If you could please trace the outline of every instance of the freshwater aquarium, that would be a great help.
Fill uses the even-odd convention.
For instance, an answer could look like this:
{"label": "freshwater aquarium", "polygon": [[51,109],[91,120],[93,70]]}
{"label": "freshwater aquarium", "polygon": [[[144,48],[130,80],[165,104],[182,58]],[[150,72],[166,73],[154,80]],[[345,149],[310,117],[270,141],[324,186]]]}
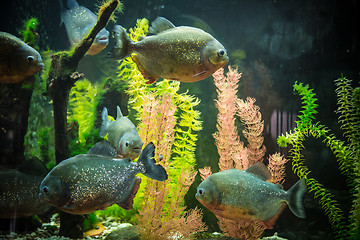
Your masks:
{"label": "freshwater aquarium", "polygon": [[360,239],[360,37],[358,28],[360,4],[356,1],[215,0],[176,1],[170,0],[144,1],[114,0],[14,0],[1,3],[0,32],[0,239],[145,239],[149,240],[184,239],[280,239],[297,240],[320,239]]}

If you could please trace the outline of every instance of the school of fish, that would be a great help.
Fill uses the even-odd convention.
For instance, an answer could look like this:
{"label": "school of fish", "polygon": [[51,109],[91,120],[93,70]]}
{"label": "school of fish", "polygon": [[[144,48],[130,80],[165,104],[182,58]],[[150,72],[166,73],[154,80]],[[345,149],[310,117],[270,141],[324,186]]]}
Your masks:
{"label": "school of fish", "polygon": [[[101,125],[99,129],[99,136],[108,140],[96,143],[86,154],[81,154],[62,161],[45,174],[35,175],[15,169],[0,171],[0,218],[10,218],[25,217],[47,213],[54,207],[62,211],[73,214],[86,214],[105,209],[114,203],[127,210],[132,209],[134,198],[140,186],[141,178],[138,173],[158,181],[164,181],[168,179],[167,171],[155,161],[155,145],[150,142],[143,149],[143,143],[133,123],[123,115],[118,105],[116,121],[109,121],[108,110],[104,106],[101,116]],[[136,42],[131,40],[122,26],[116,24],[113,31],[115,43],[114,48],[108,53],[109,57],[120,61],[130,55],[149,85],[159,78],[184,82],[196,82],[207,78],[230,61],[227,52],[223,45],[210,34],[196,27],[182,26],[177,27],[164,17],[157,17],[151,24],[149,35]],[[303,203],[303,197],[306,191],[306,184],[304,180],[300,180],[287,191],[268,181],[271,176],[265,165],[258,163],[245,170],[231,169],[212,174],[198,186],[195,198],[216,215],[231,220],[259,220],[268,228],[272,228],[286,204],[297,217],[304,218],[305,214]],[[5,84],[19,82],[41,71],[44,67],[40,53],[10,33],[0,32],[0,82]],[[66,8],[62,8],[61,15],[71,46],[76,46],[90,32],[97,20],[97,16],[88,9],[80,5],[74,0],[67,0]],[[104,27],[97,35],[87,53],[93,56],[106,48],[109,42],[109,33]]]}

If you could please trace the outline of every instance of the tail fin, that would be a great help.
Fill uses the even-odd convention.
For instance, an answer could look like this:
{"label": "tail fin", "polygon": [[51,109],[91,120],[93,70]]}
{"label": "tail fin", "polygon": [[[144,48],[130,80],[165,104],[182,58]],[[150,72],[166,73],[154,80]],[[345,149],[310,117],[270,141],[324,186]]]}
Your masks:
{"label": "tail fin", "polygon": [[108,53],[108,57],[113,58],[120,60],[130,55],[130,51],[129,47],[132,42],[132,41],[129,37],[121,25],[115,25],[113,30],[113,34],[115,38],[115,45],[113,49]]}
{"label": "tail fin", "polygon": [[106,136],[104,135],[106,135],[109,122],[108,116],[108,112],[106,107],[104,107],[102,112],[101,115],[102,122],[99,130],[99,136],[102,138]]}
{"label": "tail fin", "polygon": [[305,218],[305,213],[303,203],[303,197],[304,195],[307,190],[307,185],[306,187],[305,179],[301,179],[293,185],[288,191],[288,197],[287,202],[290,209],[297,217],[301,218]]}
{"label": "tail fin", "polygon": [[163,181],[167,180],[168,176],[164,168],[160,165],[156,164],[155,159],[154,161],[155,149],[154,143],[150,142],[151,143],[147,144],[141,153],[138,162],[139,163],[144,165],[145,169],[144,175],[149,177],[155,180],[162,181]]}

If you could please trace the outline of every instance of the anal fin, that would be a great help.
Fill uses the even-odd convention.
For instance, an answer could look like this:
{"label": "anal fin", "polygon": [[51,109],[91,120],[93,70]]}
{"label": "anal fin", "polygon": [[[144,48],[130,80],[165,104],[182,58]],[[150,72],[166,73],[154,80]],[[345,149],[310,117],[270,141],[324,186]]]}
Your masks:
{"label": "anal fin", "polygon": [[269,220],[263,221],[263,223],[268,229],[272,229],[283,210],[286,208],[286,204],[284,203],[283,203],[278,212],[271,218]]}
{"label": "anal fin", "polygon": [[136,195],[137,192],[140,186],[141,180],[141,178],[136,176],[133,182],[132,186],[130,186],[130,191],[129,195],[126,200],[120,203],[117,203],[119,206],[126,210],[129,210],[133,208],[133,200]]}
{"label": "anal fin", "polygon": [[143,76],[144,78],[148,80],[146,83],[147,84],[151,84],[155,82],[158,78],[159,77],[155,77],[148,73],[143,66],[140,61],[138,57],[136,56],[138,55],[132,55],[132,58],[133,60],[136,64],[139,70]]}

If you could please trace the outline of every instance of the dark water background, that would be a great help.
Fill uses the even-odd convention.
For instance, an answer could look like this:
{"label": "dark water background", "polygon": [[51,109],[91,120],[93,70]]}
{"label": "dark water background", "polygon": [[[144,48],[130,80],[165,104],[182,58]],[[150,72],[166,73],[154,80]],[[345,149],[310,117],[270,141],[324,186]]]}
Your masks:
{"label": "dark water background", "polygon": [[[127,28],[134,27],[137,18],[147,18],[151,21],[158,16],[164,16],[177,25],[192,25],[199,22],[227,48],[231,65],[238,65],[243,75],[240,81],[239,96],[244,98],[248,96],[255,97],[265,120],[265,144],[270,154],[279,151],[285,152],[276,146],[276,136],[294,127],[294,121],[300,105],[299,97],[293,94],[292,86],[296,80],[310,85],[317,95],[319,107],[318,120],[329,127],[340,139],[342,134],[337,123],[335,88],[333,80],[339,78],[341,74],[354,81],[354,86],[359,86],[360,56],[359,15],[360,5],[358,1],[312,0],[299,1],[277,0],[225,0],[221,1],[209,0],[184,0],[180,1],[168,0],[148,1],[144,0],[132,1],[123,1],[126,10],[117,18],[117,23]],[[70,46],[64,26],[60,24],[60,6],[58,0],[14,0],[1,2],[0,15],[0,31],[8,32],[18,36],[17,32],[23,21],[32,16],[39,19],[39,45],[41,49],[65,50]],[[216,172],[218,155],[212,135],[216,130],[216,111],[213,100],[216,96],[215,88],[211,78],[195,83],[182,85],[183,90],[189,89],[191,94],[198,96],[202,101],[198,109],[202,112],[203,127],[198,143],[197,156],[199,168],[210,164]],[[329,239],[330,226],[325,215],[315,201],[311,197],[305,201],[308,219],[304,220],[298,219],[286,210],[278,220],[275,230],[282,236],[292,239]],[[328,149],[321,142],[311,139],[306,142],[306,161],[315,178],[331,189],[346,209],[349,203],[345,194],[345,181],[338,172],[336,160]],[[97,56],[87,56],[82,60],[81,69],[89,79],[95,81],[98,76],[96,61],[103,61],[105,54],[111,47],[111,42],[107,49]],[[186,198],[189,207],[200,206],[193,196],[200,179],[197,180]],[[218,230],[215,219],[211,213],[205,210],[205,220],[211,230]],[[289,165],[287,169],[287,182],[283,188],[288,189],[296,180]],[[79,4],[96,12],[95,1],[78,0]],[[237,51],[245,54],[243,59],[238,58],[232,54]],[[267,76],[258,72],[259,67],[266,70]],[[106,29],[111,30],[115,23],[110,23]]]}

